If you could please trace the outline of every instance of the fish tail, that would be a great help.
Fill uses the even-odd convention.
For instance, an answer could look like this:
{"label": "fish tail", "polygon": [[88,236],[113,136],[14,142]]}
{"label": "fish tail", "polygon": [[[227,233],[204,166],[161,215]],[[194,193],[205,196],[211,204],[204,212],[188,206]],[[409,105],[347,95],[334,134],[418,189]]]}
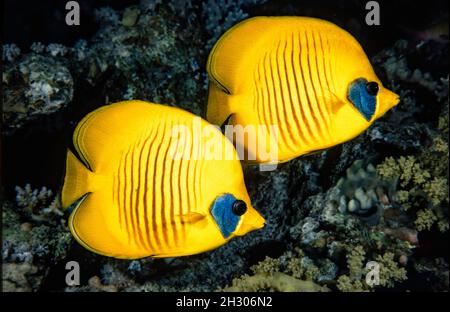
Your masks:
{"label": "fish tail", "polygon": [[211,82],[209,86],[208,104],[207,105],[206,118],[210,123],[218,125],[222,125],[233,112],[230,106],[230,100],[232,96],[227,94],[220,89],[215,83]]}
{"label": "fish tail", "polygon": [[77,200],[87,193],[93,191],[88,188],[91,184],[90,181],[94,178],[94,173],[89,170],[83,163],[79,161],[77,157],[69,149],[67,153],[66,165],[66,169],[63,188],[61,196],[62,205],[65,210],[68,207]]}

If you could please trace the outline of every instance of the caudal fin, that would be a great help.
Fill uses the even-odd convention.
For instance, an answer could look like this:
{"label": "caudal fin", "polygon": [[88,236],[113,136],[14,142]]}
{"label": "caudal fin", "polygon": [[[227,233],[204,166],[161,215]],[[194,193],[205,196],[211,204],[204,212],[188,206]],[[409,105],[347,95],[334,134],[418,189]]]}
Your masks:
{"label": "caudal fin", "polygon": [[221,126],[226,120],[233,112],[231,111],[229,102],[230,96],[217,87],[215,83],[211,82],[209,86],[209,91],[207,107],[206,118],[210,123],[215,124]]}
{"label": "caudal fin", "polygon": [[93,174],[84,164],[80,162],[74,154],[68,149],[66,163],[66,171],[64,181],[61,198],[63,208],[65,209],[71,205],[74,202],[90,191],[89,188],[89,182],[93,175]]}

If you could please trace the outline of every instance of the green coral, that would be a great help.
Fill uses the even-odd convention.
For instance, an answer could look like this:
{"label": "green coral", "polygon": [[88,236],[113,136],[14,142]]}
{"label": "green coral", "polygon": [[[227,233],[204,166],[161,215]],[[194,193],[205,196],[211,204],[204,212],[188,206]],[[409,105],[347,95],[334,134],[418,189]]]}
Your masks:
{"label": "green coral", "polygon": [[430,177],[430,173],[426,170],[425,171],[417,161],[415,157],[411,156],[406,157],[402,156],[397,159],[390,157],[386,158],[384,162],[378,166],[378,172],[380,176],[386,179],[400,178],[400,185],[403,187],[407,186],[409,183],[414,182],[414,184],[422,184],[426,182]]}
{"label": "green coral", "polygon": [[337,281],[337,285],[336,285],[339,290],[343,292],[361,292],[365,291],[363,283],[359,280],[352,280],[349,276],[345,275],[343,275],[339,277]]}
{"label": "green coral", "polygon": [[266,273],[271,274],[278,271],[280,262],[278,259],[276,259],[266,256],[266,258],[255,265],[253,265],[250,269],[254,274],[261,273]]}
{"label": "green coral", "polygon": [[275,272],[273,273],[258,273],[252,276],[246,275],[236,279],[234,279],[231,286],[224,289],[223,291],[238,292],[274,291],[281,292],[328,292],[329,290],[327,287],[319,285],[311,281],[298,279],[281,272]]}
{"label": "green coral", "polygon": [[417,217],[415,221],[415,225],[417,229],[417,230],[421,231],[426,230],[430,230],[432,226],[437,220],[437,218],[433,211],[429,209],[422,209],[417,212]]}
{"label": "green coral", "polygon": [[348,255],[347,253],[347,258],[348,268],[350,272],[350,277],[354,279],[360,279],[364,272],[363,272],[362,268],[364,263],[365,257],[365,252],[362,246],[356,246]]}
{"label": "green coral", "polygon": [[399,267],[396,261],[394,261],[394,254],[391,252],[386,252],[383,256],[379,255],[376,256],[375,259],[380,265],[379,280],[379,285],[385,287],[393,287],[395,282],[403,281],[407,279],[406,271],[405,268]]}
{"label": "green coral", "polygon": [[337,283],[336,285],[339,290],[345,292],[360,292],[365,290],[365,284],[361,280],[365,272],[363,268],[366,254],[362,246],[359,245],[349,251],[346,256],[347,260],[347,266],[349,271],[348,275],[342,275],[337,279]]}
{"label": "green coral", "polygon": [[297,258],[292,258],[288,260],[287,267],[287,271],[290,272],[293,277],[297,278],[301,278],[305,272],[304,268],[301,265],[301,263],[299,259]]}
{"label": "green coral", "polygon": [[[350,250],[347,255],[347,260],[348,274],[341,275],[337,280],[336,287],[343,292],[357,292],[368,291],[372,289],[372,287],[366,283],[366,276],[369,271],[366,267],[366,253],[363,248],[364,247],[358,245]],[[406,272],[404,268],[398,266],[397,262],[394,260],[395,254],[387,250],[383,255],[374,255],[374,259],[379,265],[379,283],[372,286],[380,286],[389,288],[394,286],[395,282],[403,281],[407,279]]]}
{"label": "green coral", "polygon": [[294,248],[294,252],[288,252],[278,258],[273,258],[266,256],[265,259],[250,267],[252,275],[245,274],[237,278],[234,278],[230,286],[219,290],[228,291],[266,291],[289,292],[293,291],[298,292],[325,291],[330,291],[327,287],[316,283],[316,278],[320,272],[319,267],[315,265],[311,259],[305,256],[304,252],[298,248]]}
{"label": "green coral", "polygon": [[446,192],[448,188],[448,180],[442,177],[435,177],[425,185],[424,186],[424,190],[433,205],[436,206],[448,199],[448,198],[446,200],[446,196],[448,197],[448,193],[446,194]]}

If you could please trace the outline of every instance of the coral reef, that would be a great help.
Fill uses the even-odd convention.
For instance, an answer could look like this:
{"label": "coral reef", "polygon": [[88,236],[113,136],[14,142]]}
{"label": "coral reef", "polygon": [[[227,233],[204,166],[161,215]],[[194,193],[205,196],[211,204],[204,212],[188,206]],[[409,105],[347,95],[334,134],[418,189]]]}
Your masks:
{"label": "coral reef", "polygon": [[235,292],[249,291],[253,292],[262,290],[267,291],[290,292],[324,292],[329,291],[326,287],[322,287],[310,281],[302,281],[281,272],[275,272],[270,274],[265,273],[261,273],[251,276],[246,275],[238,279],[233,280],[232,286],[225,288],[224,291]]}
{"label": "coral reef", "polygon": [[7,133],[22,127],[29,120],[38,118],[53,113],[66,107],[71,101],[73,97],[74,82],[66,61],[55,57],[57,53],[51,57],[47,56],[29,54],[24,56],[18,61],[11,64],[11,57],[6,58],[7,62],[3,72],[2,83],[4,87],[3,102],[3,109],[5,125],[5,130]]}
{"label": "coral reef", "polygon": [[338,192],[332,195],[331,200],[338,203],[338,208],[339,212],[353,214],[364,220],[372,225],[376,225],[384,212],[384,207],[389,204],[388,193],[393,191],[394,187],[393,183],[385,183],[378,178],[375,167],[369,163],[365,169],[363,160],[357,160],[347,169],[345,178],[341,178],[337,183]]}
{"label": "coral reef", "polygon": [[262,4],[268,0],[246,0],[230,1],[212,0],[208,0],[202,3],[202,16],[206,21],[205,26],[209,36],[206,47],[210,49],[223,33],[238,22],[248,17],[248,14],[243,11],[246,7],[253,6],[257,4]]}
{"label": "coral reef", "polygon": [[17,187],[17,205],[7,202],[3,203],[2,212],[3,229],[2,236],[2,285],[4,291],[35,291],[39,290],[45,278],[51,269],[49,263],[55,264],[65,258],[72,244],[73,240],[59,209],[58,199],[52,198],[52,192],[44,187],[39,190],[33,189],[28,185],[23,188]]}
{"label": "coral reef", "polygon": [[441,124],[436,130],[431,138],[431,142],[429,147],[416,155],[401,156],[397,158],[387,157],[377,168],[380,175],[385,180],[398,181],[398,188],[394,199],[406,210],[410,213],[416,213],[415,227],[418,231],[429,230],[435,223],[441,232],[448,232],[449,222],[448,216],[449,212],[448,169],[448,155],[449,151],[446,133],[448,133],[448,115],[446,112],[440,119]]}
{"label": "coral reef", "polygon": [[357,292],[368,291],[374,286],[389,287],[393,287],[395,282],[400,282],[407,279],[405,268],[399,266],[399,262],[394,260],[395,255],[391,252],[387,252],[382,255],[377,255],[373,261],[379,265],[378,273],[379,272],[378,280],[372,285],[367,282],[366,278],[369,271],[368,267],[365,263],[365,254],[364,250],[361,246],[357,246],[346,254],[349,273],[338,277],[336,286],[340,291],[349,292]]}

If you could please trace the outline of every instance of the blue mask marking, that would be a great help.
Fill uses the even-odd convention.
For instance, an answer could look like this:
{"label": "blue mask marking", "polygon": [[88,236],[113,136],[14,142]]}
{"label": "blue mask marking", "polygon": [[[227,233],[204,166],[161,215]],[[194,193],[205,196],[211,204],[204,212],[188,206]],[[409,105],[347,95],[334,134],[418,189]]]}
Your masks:
{"label": "blue mask marking", "polygon": [[348,97],[351,102],[354,105],[367,121],[370,121],[373,116],[375,112],[376,106],[376,95],[372,95],[368,93],[366,88],[367,80],[363,78],[359,78],[352,82],[350,86],[349,85]]}
{"label": "blue mask marking", "polygon": [[224,238],[228,238],[231,234],[236,228],[240,218],[240,216],[235,215],[232,210],[233,203],[237,200],[233,195],[229,194],[225,194],[216,198],[213,204],[211,209],[211,213],[215,221],[219,227],[222,234]]}

